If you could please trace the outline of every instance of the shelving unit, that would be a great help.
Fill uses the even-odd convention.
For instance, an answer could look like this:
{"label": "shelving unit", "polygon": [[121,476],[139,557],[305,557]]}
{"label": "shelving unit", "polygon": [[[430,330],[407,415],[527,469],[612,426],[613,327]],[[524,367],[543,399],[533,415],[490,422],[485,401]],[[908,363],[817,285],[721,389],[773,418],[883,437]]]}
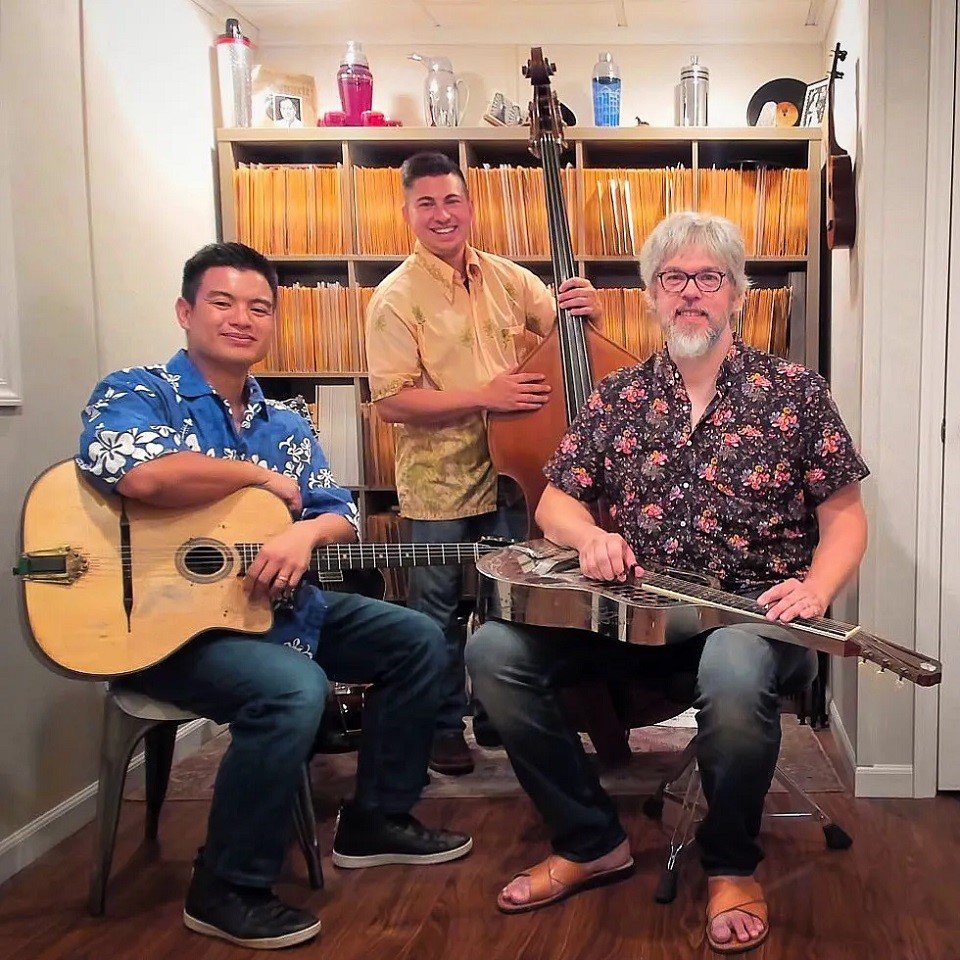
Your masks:
{"label": "shelving unit", "polygon": [[[393,256],[359,253],[354,167],[396,167],[417,150],[432,149],[445,153],[466,171],[486,163],[534,166],[538,163],[528,150],[528,132],[518,128],[423,128],[320,128],[299,130],[224,129],[217,132],[222,236],[226,241],[239,238],[232,175],[239,164],[341,164],[340,198],[346,250],[340,255],[273,255],[282,284],[338,281],[353,289],[376,286],[410,251],[397,251]],[[790,320],[790,357],[816,369],[819,355],[820,226],[822,145],[820,128],[571,128],[566,131],[568,148],[563,159],[579,171],[594,168],[659,168],[681,164],[692,172],[693,209],[700,201],[699,171],[713,166],[730,167],[759,162],[807,171],[807,252],[805,256],[759,256],[748,259],[746,272],[760,285],[793,285],[794,294]],[[624,255],[584,255],[583,217],[574,239],[577,270],[599,287],[639,287],[639,272],[635,257]],[[358,403],[370,398],[365,371],[288,373],[277,371],[256,373],[270,395],[285,396],[321,382],[354,382]],[[361,455],[361,483],[355,489],[363,517],[390,502],[391,489],[366,486]],[[550,269],[549,257],[514,258],[547,280]],[[348,322],[359,325],[357,298],[350,295]]]}

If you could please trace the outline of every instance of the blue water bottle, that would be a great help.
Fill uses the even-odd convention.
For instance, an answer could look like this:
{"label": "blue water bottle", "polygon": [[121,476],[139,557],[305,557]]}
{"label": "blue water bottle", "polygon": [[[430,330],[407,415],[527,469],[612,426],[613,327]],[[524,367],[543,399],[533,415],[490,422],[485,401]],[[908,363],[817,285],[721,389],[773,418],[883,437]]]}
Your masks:
{"label": "blue water bottle", "polygon": [[593,71],[592,87],[594,118],[595,126],[615,127],[619,125],[621,90],[620,71],[609,52],[602,52]]}

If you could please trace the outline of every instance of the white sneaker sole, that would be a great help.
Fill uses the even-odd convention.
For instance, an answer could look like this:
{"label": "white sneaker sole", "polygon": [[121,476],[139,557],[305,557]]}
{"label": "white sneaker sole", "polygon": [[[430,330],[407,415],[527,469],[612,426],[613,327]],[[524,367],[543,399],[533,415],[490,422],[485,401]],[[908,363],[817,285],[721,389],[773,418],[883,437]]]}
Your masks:
{"label": "white sneaker sole", "polygon": [[332,861],[335,866],[348,869],[357,869],[376,866],[397,864],[404,865],[429,865],[443,863],[458,859],[466,855],[471,851],[473,844],[471,837],[461,846],[434,854],[419,855],[407,854],[392,854],[388,853],[363,856],[351,856],[338,853],[335,848],[332,854]]}
{"label": "white sneaker sole", "polygon": [[225,940],[237,945],[253,949],[279,949],[296,945],[316,937],[320,932],[322,923],[318,920],[313,926],[277,937],[253,939],[244,939],[236,937],[220,929],[196,919],[189,915],[184,909],[183,918],[184,925],[193,932]]}

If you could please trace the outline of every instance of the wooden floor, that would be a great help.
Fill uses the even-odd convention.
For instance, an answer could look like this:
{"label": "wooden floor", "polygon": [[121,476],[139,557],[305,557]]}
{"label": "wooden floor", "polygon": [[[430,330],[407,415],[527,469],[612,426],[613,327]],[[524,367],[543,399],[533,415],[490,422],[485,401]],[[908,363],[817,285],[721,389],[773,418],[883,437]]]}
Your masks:
{"label": "wooden floor", "polygon": [[[318,910],[324,930],[316,942],[287,952],[298,957],[358,960],[681,960],[715,957],[703,939],[704,879],[697,863],[687,861],[678,898],[670,907],[655,904],[653,894],[667,842],[659,827],[644,819],[638,798],[617,801],[639,866],[636,876],[616,886],[587,892],[563,904],[528,915],[509,917],[498,914],[493,902],[501,884],[547,851],[545,834],[526,799],[437,799],[422,803],[417,811],[425,821],[473,833],[476,849],[465,861],[428,868],[385,867],[362,871],[338,871],[325,858],[326,890],[310,892],[299,853],[293,850],[281,890],[292,901]],[[854,836],[854,848],[843,852],[827,851],[821,832],[811,821],[774,821],[765,830],[766,859],[758,872],[769,895],[772,929],[768,943],[749,956],[761,960],[960,960],[960,801],[955,795],[920,801],[867,801],[836,793],[818,796],[829,813]],[[158,849],[141,844],[143,804],[125,802],[105,917],[93,919],[84,910],[92,831],[89,826],[0,888],[0,959],[5,960],[174,960],[230,960],[267,955],[189,933],[181,923],[182,898],[189,876],[191,859],[204,834],[206,803],[181,801],[165,804]],[[333,830],[331,811],[322,811],[321,840],[328,854]]]}

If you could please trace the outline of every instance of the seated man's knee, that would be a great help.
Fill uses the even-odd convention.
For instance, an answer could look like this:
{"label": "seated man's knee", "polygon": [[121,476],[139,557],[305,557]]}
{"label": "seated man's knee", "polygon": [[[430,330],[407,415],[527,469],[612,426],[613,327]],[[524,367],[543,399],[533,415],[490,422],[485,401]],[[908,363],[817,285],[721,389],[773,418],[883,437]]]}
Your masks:
{"label": "seated man's knee", "polygon": [[483,684],[494,680],[514,663],[521,651],[522,643],[516,629],[497,621],[488,621],[475,630],[467,640],[465,652],[465,661],[468,673],[475,684]]}
{"label": "seated man's knee", "polygon": [[395,641],[423,671],[432,675],[441,675],[446,668],[449,658],[445,636],[437,623],[430,617],[422,613],[408,609],[404,611],[402,622],[398,623],[394,631]]}
{"label": "seated man's knee", "polygon": [[298,654],[279,669],[272,671],[268,677],[264,677],[258,696],[252,699],[247,712],[251,719],[269,716],[272,722],[284,728],[291,736],[302,732],[304,736],[314,736],[325,708],[330,686],[326,673],[312,660]]}
{"label": "seated man's knee", "polygon": [[769,642],[747,631],[732,627],[716,631],[705,645],[698,672],[698,707],[707,712],[714,723],[739,730],[748,730],[758,724],[762,725],[778,710],[779,700],[776,692],[775,657]]}

